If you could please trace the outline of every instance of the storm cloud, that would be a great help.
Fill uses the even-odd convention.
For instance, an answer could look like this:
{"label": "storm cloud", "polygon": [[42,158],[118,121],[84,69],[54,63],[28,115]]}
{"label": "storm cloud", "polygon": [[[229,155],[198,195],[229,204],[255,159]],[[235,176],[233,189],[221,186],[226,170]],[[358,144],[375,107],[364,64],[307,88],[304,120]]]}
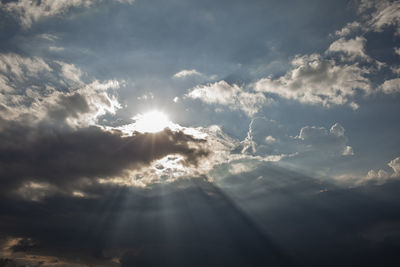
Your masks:
{"label": "storm cloud", "polygon": [[67,190],[81,183],[89,185],[95,182],[95,178],[110,178],[123,174],[126,170],[133,169],[148,165],[155,160],[171,154],[178,154],[184,157],[185,164],[196,164],[198,160],[209,155],[205,140],[197,139],[182,132],[174,132],[168,129],[158,133],[134,133],[130,136],[123,136],[122,132],[115,130],[106,131],[94,126],[85,128],[56,130],[40,125],[34,128],[10,121],[2,120],[0,124],[0,136],[2,140],[0,149],[1,167],[1,181],[5,186],[1,189],[3,193],[14,190],[24,183],[31,182],[55,185],[62,190]]}

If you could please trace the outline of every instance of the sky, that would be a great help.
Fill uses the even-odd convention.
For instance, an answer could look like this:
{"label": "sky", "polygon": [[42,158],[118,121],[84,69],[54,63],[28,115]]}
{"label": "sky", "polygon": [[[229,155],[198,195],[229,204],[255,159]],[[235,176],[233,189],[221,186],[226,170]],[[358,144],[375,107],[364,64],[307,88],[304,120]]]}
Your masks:
{"label": "sky", "polygon": [[0,266],[399,266],[400,230],[400,51],[400,2],[387,0],[305,0],[301,1],[253,0],[244,1],[234,0],[1,0],[0,5]]}

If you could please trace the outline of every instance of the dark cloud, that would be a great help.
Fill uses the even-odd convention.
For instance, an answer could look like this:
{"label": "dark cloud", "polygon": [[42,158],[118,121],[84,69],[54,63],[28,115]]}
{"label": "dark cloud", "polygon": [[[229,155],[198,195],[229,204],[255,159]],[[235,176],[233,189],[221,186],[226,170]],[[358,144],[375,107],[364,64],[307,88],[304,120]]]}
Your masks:
{"label": "dark cloud", "polygon": [[62,94],[59,98],[56,105],[52,107],[50,107],[48,111],[48,115],[51,119],[65,121],[65,119],[69,117],[78,118],[80,113],[86,113],[90,111],[89,106],[85,98],[81,94],[75,93],[69,96],[63,95]]}
{"label": "dark cloud", "polygon": [[396,254],[400,244],[400,218],[397,213],[400,203],[397,192],[400,184],[396,182],[382,187],[373,186],[355,189],[341,189],[306,176],[267,164],[245,175],[232,175],[221,181],[211,183],[200,177],[189,180],[182,180],[166,185],[153,185],[145,189],[98,185],[96,190],[102,193],[96,198],[79,198],[67,196],[51,196],[40,202],[34,202],[1,196],[0,205],[0,235],[4,238],[22,238],[10,248],[15,253],[58,258],[68,262],[92,264],[101,266],[113,266],[117,258],[122,266],[269,266],[396,266],[400,260]]}
{"label": "dark cloud", "polygon": [[[69,128],[55,129],[42,124],[38,126],[30,126],[17,122],[1,120],[0,125],[0,174],[3,193],[14,189],[29,181],[54,185],[67,191],[82,182],[90,184],[96,182],[96,178],[109,178],[121,175],[127,170],[145,166],[155,160],[171,154],[179,154],[183,156],[186,165],[194,165],[203,157],[209,155],[205,140],[195,138],[182,132],[174,132],[168,129],[161,132],[152,134],[135,132],[130,136],[124,136],[120,131],[114,130],[106,131],[96,126],[74,129]],[[69,100],[74,102],[76,96],[72,96]],[[78,104],[85,107],[84,102]]]}

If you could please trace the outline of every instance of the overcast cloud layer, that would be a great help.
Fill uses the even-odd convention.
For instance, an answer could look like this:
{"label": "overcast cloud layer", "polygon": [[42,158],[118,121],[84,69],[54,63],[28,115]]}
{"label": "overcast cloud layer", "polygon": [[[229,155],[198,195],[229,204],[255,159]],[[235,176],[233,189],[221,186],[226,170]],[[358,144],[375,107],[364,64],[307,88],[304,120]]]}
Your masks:
{"label": "overcast cloud layer", "polygon": [[[399,206],[400,172],[400,2],[387,0],[318,1],[311,0],[288,3],[272,0],[233,1],[57,0],[52,1],[2,0],[0,7],[0,266],[399,266],[400,230]],[[156,114],[154,121],[148,114]]]}

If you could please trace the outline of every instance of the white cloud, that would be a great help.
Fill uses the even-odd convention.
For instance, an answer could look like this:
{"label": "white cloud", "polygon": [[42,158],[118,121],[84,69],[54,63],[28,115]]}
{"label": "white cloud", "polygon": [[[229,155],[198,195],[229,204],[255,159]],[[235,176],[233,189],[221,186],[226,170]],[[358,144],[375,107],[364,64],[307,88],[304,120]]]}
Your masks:
{"label": "white cloud", "polygon": [[400,176],[400,157],[398,157],[392,160],[392,161],[388,163],[388,167],[389,166],[393,169],[393,173],[392,175],[393,177],[397,177]]}
{"label": "white cloud", "polygon": [[[4,4],[0,2],[0,8],[16,16],[19,21],[24,28],[29,28],[35,22],[47,17],[52,17],[63,14],[67,13],[71,8],[75,8],[82,7],[87,8],[96,3],[102,2],[103,0],[38,0],[19,0],[10,2]],[[118,2],[123,3],[133,3],[133,0],[117,0]]]}
{"label": "white cloud", "polygon": [[5,54],[0,54],[0,72],[21,82],[28,79],[32,78],[36,78],[39,73],[44,72],[49,72],[53,70],[51,68],[42,58],[36,57],[31,58],[27,57],[22,57],[19,55],[12,53],[7,53]]}
{"label": "white cloud", "polygon": [[147,101],[145,100],[150,100],[154,99],[154,94],[151,92],[147,92],[149,93],[144,93],[144,94],[136,98],[139,100],[142,100]]}
{"label": "white cloud", "polygon": [[194,69],[190,69],[192,70],[184,70],[180,71],[172,76],[175,78],[185,78],[191,76],[202,76],[203,74]]}
{"label": "white cloud", "polygon": [[308,172],[323,170],[325,171],[334,167],[335,162],[354,154],[352,147],[346,144],[348,140],[345,134],[345,130],[339,123],[335,123],[329,130],[323,127],[307,126],[301,128],[298,136],[290,136],[287,129],[275,121],[264,118],[254,118],[249,125],[249,130],[246,139],[241,142],[241,150],[244,155],[252,155],[255,159],[259,160],[263,159],[267,161],[278,161],[282,163],[289,163],[297,168],[302,168],[306,167]]}
{"label": "white cloud", "polygon": [[274,137],[269,135],[269,136],[266,137],[265,140],[267,143],[273,143],[277,141],[275,137],[274,139]]}
{"label": "white cloud", "polygon": [[[96,124],[98,117],[108,113],[114,113],[120,106],[116,97],[115,91],[120,85],[118,81],[113,80],[100,82],[96,80],[86,83],[81,80],[82,71],[74,65],[59,61],[49,62],[45,62],[44,59],[36,57],[31,58],[22,56],[15,54],[0,54],[0,84],[2,87],[0,90],[0,116],[5,119],[14,120],[29,117],[31,122],[45,120],[63,123],[64,121],[72,126],[78,126]],[[50,65],[59,67],[51,68]]]}
{"label": "white cloud", "polygon": [[400,78],[394,78],[396,79],[387,80],[381,85],[380,85],[379,89],[386,94],[389,94],[400,93]]}
{"label": "white cloud", "polygon": [[82,71],[73,64],[69,64],[64,62],[58,61],[54,61],[61,66],[61,74],[66,78],[73,82],[80,84],[82,83],[81,81]]}
{"label": "white cloud", "polygon": [[377,172],[373,170],[370,170],[365,178],[359,181],[357,181],[357,184],[361,184],[372,180],[376,182],[376,184],[381,185],[387,182],[387,181],[390,177],[388,173],[386,171],[382,170],[380,170]]}
{"label": "white cloud", "polygon": [[265,96],[261,93],[257,92],[245,92],[242,88],[235,84],[231,85],[226,82],[224,80],[210,84],[198,86],[190,90],[185,96],[189,98],[195,99],[199,99],[204,102],[208,104],[218,104],[222,105],[227,106],[232,110],[241,110],[250,117],[257,113],[258,111],[267,100]]}
{"label": "white cloud", "polygon": [[352,147],[350,146],[346,146],[344,150],[342,155],[347,156],[354,155],[354,152]]}
{"label": "white cloud", "polygon": [[394,50],[395,54],[399,55],[400,57],[400,47],[395,47]]}
{"label": "white cloud", "polygon": [[352,147],[346,145],[347,141],[347,138],[344,134],[345,131],[342,125],[336,123],[328,130],[323,127],[307,126],[302,128],[298,137],[295,137],[301,140],[300,144],[302,148],[299,151],[316,153],[315,155],[319,157],[321,156],[324,157],[327,155],[336,156],[345,156],[354,155]]}
{"label": "white cloud", "polygon": [[392,179],[399,179],[400,177],[400,157],[397,157],[388,163],[388,166],[392,168],[392,174],[388,173],[387,171],[383,170],[382,169],[378,171],[370,170],[366,176],[361,178],[355,182],[357,183],[355,184],[360,185],[369,182],[374,182],[378,185],[381,185]]}
{"label": "white cloud", "polygon": [[371,60],[370,57],[365,54],[365,50],[364,48],[367,40],[363,37],[358,36],[357,38],[346,40],[345,38],[341,38],[333,42],[328,49],[327,52],[339,52],[343,53],[348,57],[342,57],[342,60],[354,60],[357,58],[363,59],[368,61]]}
{"label": "white cloud", "polygon": [[253,170],[254,168],[255,167],[248,163],[250,162],[242,163],[244,162],[238,162],[236,163],[232,163],[230,166],[229,173],[234,174],[234,175],[237,174],[248,172]]}
{"label": "white cloud", "polygon": [[64,47],[49,46],[49,50],[52,51],[57,52],[64,51]]}
{"label": "white cloud", "polygon": [[328,107],[334,105],[341,105],[348,104],[353,108],[357,107],[349,100],[355,96],[357,89],[365,93],[369,93],[371,89],[370,80],[364,76],[370,72],[368,69],[362,68],[357,64],[347,64],[339,65],[332,59],[323,59],[319,54],[311,54],[313,55],[298,56],[293,59],[292,64],[293,68],[284,75],[276,79],[270,78],[264,78],[256,82],[254,87],[256,91],[274,94],[284,98],[297,100],[303,103],[316,104],[321,104]]}
{"label": "white cloud", "polygon": [[349,23],[344,26],[339,32],[339,30],[335,32],[336,35],[340,37],[344,37],[349,35],[356,30],[360,28],[361,28],[361,24],[359,22],[355,21],[350,23]]}
{"label": "white cloud", "polygon": [[382,31],[386,27],[392,25],[396,26],[397,28],[396,34],[399,35],[400,33],[400,2],[397,1],[391,2],[385,0],[381,1],[374,2],[376,10],[372,15],[369,22],[372,27],[375,31]]}

